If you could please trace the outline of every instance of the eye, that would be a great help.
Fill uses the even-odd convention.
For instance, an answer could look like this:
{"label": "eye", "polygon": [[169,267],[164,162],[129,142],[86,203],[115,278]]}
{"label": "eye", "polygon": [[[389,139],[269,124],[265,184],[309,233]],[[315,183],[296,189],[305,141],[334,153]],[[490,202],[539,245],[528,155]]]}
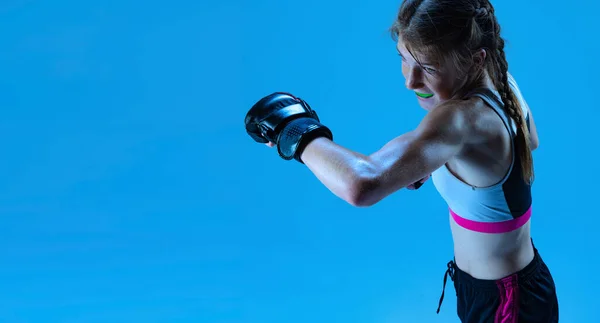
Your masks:
{"label": "eye", "polygon": [[424,66],[423,69],[423,70],[429,74],[434,74],[438,71],[434,69],[433,68]]}

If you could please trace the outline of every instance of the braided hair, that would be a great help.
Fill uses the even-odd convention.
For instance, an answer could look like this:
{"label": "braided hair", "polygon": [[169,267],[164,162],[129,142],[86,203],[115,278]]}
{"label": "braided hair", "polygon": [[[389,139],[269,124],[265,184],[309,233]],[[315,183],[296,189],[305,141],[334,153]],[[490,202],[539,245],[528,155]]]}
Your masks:
{"label": "braided hair", "polygon": [[534,178],[533,163],[527,126],[524,114],[519,102],[509,84],[508,64],[504,50],[505,42],[501,35],[501,28],[496,16],[494,7],[489,0],[404,0],[396,18],[390,29],[392,36],[396,41],[400,36],[410,52],[415,51],[442,62],[451,62],[462,77],[464,86],[463,91],[467,92],[471,87],[481,83],[483,76],[483,68],[473,68],[472,61],[473,53],[482,48],[486,50],[487,55],[484,66],[499,93],[506,113],[517,125],[515,147],[518,154],[523,177],[530,185]]}

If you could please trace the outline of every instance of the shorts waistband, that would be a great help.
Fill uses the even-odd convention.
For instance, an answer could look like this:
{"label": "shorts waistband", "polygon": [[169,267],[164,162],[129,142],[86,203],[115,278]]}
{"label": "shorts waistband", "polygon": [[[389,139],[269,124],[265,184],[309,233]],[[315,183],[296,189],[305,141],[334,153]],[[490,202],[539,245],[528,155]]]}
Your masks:
{"label": "shorts waistband", "polygon": [[517,281],[522,282],[526,282],[537,272],[540,267],[541,262],[541,258],[536,248],[534,247],[534,259],[522,269],[515,273],[500,279],[492,280],[478,279],[465,272],[456,266],[456,264],[452,261],[452,265],[454,272],[453,279],[459,284],[471,286],[478,289],[493,290],[498,290],[498,282],[517,276]]}
{"label": "shorts waistband", "polygon": [[448,262],[446,271],[444,275],[442,293],[439,302],[437,313],[439,313],[444,298],[446,285],[448,276],[458,284],[468,285],[477,289],[484,290],[498,290],[498,282],[506,283],[510,284],[514,282],[515,275],[517,277],[516,281],[521,282],[527,282],[538,271],[541,266],[542,260],[537,249],[534,244],[532,238],[531,240],[532,245],[534,252],[534,257],[532,261],[522,269],[515,273],[500,279],[494,280],[486,280],[478,279],[473,277],[456,266],[454,259]]}

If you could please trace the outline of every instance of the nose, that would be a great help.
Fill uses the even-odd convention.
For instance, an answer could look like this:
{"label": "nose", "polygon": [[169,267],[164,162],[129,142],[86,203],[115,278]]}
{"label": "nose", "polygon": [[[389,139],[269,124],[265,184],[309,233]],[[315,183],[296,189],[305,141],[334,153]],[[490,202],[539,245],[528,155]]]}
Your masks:
{"label": "nose", "polygon": [[405,78],[406,80],[405,85],[407,89],[411,90],[415,90],[420,88],[423,87],[422,77],[422,73],[419,67],[407,67],[407,70],[405,74]]}

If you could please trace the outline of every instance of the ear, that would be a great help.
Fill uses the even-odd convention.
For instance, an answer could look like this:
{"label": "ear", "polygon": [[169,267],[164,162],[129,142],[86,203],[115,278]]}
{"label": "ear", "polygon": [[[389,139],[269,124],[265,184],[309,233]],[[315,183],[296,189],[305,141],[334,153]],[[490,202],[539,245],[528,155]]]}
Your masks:
{"label": "ear", "polygon": [[487,51],[483,48],[481,48],[479,49],[473,53],[473,57],[472,55],[474,65],[478,68],[483,68],[487,55]]}

